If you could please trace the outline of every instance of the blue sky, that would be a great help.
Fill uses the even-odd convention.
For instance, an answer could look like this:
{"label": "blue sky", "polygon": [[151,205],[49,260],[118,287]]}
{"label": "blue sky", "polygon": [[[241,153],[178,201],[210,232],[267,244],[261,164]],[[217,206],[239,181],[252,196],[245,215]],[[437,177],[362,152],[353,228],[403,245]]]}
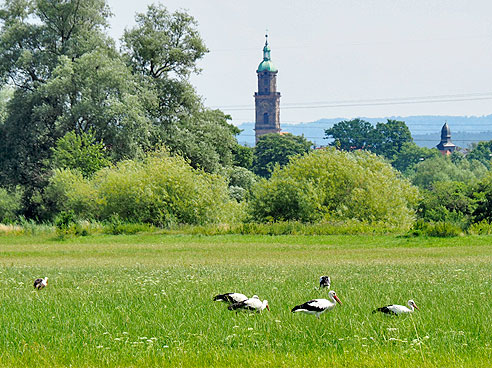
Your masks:
{"label": "blue sky", "polygon": [[[367,116],[371,117],[421,115],[492,115],[492,1],[480,0],[358,0],[305,1],[271,0],[267,1],[205,0],[169,0],[162,3],[170,10],[185,9],[197,19],[200,32],[210,51],[200,63],[203,72],[191,80],[208,106],[220,108],[232,115],[235,124],[254,120],[254,103],[253,94],[256,88],[256,68],[261,60],[265,29],[268,28],[272,59],[278,69],[278,88],[281,93],[281,123],[306,122],[324,118]],[[110,35],[119,39],[125,27],[133,26],[135,12],[145,12],[146,7],[155,1],[109,0],[114,15]]]}

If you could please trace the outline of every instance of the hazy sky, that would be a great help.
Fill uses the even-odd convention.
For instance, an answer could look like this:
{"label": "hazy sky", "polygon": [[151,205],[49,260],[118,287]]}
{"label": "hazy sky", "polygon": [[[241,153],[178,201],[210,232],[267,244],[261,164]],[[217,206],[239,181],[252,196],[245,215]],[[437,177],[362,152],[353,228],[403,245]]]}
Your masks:
{"label": "hazy sky", "polygon": [[[272,60],[278,69],[278,89],[281,93],[281,123],[307,122],[325,118],[366,116],[370,117],[420,115],[492,115],[492,0],[328,0],[324,1],[254,0],[170,0],[161,2],[170,10],[185,9],[198,20],[200,32],[210,51],[199,64],[203,70],[201,74],[192,78],[192,82],[203,97],[207,106],[219,108],[232,115],[234,124],[254,120],[254,93],[257,86],[256,68],[262,59],[265,29],[268,28]],[[145,12],[147,5],[157,2],[149,0],[109,0],[114,16],[110,33],[115,38],[120,38],[125,27],[133,27],[135,12]]]}

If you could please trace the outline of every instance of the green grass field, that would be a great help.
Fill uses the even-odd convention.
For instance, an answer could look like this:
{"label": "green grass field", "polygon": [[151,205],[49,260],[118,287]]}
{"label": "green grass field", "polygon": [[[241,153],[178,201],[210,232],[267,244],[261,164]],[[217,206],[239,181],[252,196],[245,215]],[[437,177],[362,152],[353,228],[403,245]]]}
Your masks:
{"label": "green grass field", "polygon": [[[135,235],[131,236],[95,236],[59,241],[46,237],[0,237],[0,366],[23,367],[142,367],[170,366],[196,367],[209,366],[308,367],[492,367],[492,237],[464,237],[448,239],[402,238],[395,236],[189,236]],[[314,316],[289,313],[293,306],[313,298],[327,296],[327,291],[317,289],[318,277],[323,274],[332,276],[332,286],[343,303],[317,320]],[[211,301],[214,294],[235,291],[268,299],[271,310],[258,314],[235,313],[227,310],[226,304]],[[407,316],[393,317],[370,313],[374,308],[391,303],[405,304],[412,297],[421,310]],[[35,278],[49,276],[49,287],[40,291],[33,291],[32,283]]]}

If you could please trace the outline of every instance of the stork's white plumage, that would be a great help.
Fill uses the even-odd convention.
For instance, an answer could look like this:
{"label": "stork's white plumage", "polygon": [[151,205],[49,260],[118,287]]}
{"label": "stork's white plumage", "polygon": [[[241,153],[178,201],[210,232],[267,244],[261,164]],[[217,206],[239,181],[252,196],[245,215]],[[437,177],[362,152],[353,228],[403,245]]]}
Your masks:
{"label": "stork's white plumage", "polygon": [[212,299],[215,301],[220,301],[225,302],[230,304],[239,303],[249,298],[245,295],[240,293],[224,293],[226,294],[221,294],[217,295]]}
{"label": "stork's white plumage", "polygon": [[342,304],[340,300],[336,295],[335,291],[331,291],[327,294],[329,295],[329,299],[314,299],[304,303],[300,305],[295,306],[292,310],[293,313],[298,312],[309,314],[314,314],[318,319],[321,314],[334,308],[337,302],[341,305]]}
{"label": "stork's white plumage", "polygon": [[383,307],[377,308],[377,309],[373,311],[373,313],[380,312],[387,314],[396,315],[405,314],[414,312],[414,308],[419,309],[413,300],[409,300],[408,303],[408,307],[400,305],[388,305]]}
{"label": "stork's white plumage", "polygon": [[329,288],[331,284],[331,280],[329,276],[321,276],[319,282],[321,288]]}
{"label": "stork's white plumage", "polygon": [[34,288],[39,290],[47,286],[48,281],[48,277],[43,278],[45,279],[41,278],[37,278],[34,282]]}
{"label": "stork's white plumage", "polygon": [[253,297],[238,303],[231,304],[228,308],[230,310],[240,310],[251,311],[262,312],[265,308],[269,310],[270,311],[269,305],[267,300],[262,301],[257,297],[259,296],[254,295]]}

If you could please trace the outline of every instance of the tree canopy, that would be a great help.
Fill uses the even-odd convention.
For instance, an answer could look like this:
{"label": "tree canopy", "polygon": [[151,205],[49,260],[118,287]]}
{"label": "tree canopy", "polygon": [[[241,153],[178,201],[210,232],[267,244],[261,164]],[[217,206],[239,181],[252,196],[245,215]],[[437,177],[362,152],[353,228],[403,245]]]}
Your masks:
{"label": "tree canopy", "polygon": [[283,134],[270,133],[261,136],[258,141],[254,149],[253,170],[257,175],[264,177],[269,177],[273,171],[276,165],[283,166],[287,164],[291,158],[297,155],[301,155],[308,152],[312,149],[313,143],[309,141],[303,136],[297,136],[289,133]]}
{"label": "tree canopy", "polygon": [[418,196],[418,190],[398,174],[398,172],[376,155],[363,151],[350,153],[333,149],[320,149],[303,156],[296,156],[284,167],[276,167],[270,179],[263,179],[254,186],[250,209],[253,218],[259,221],[276,221],[295,220],[311,222],[335,219],[340,220],[350,219],[369,222],[383,222],[398,227],[409,227],[413,222]]}
{"label": "tree canopy", "polygon": [[190,74],[198,72],[197,62],[207,51],[197,29],[197,24],[193,17],[182,11],[171,13],[162,5],[150,5],[145,13],[137,14],[135,27],[126,31],[122,40],[122,49],[117,51],[114,41],[105,34],[110,13],[106,0],[9,0],[0,5],[0,80],[3,86],[13,85],[13,92],[0,101],[0,185],[13,187],[19,184],[25,187],[26,217],[40,217],[37,200],[50,178],[56,143],[71,132],[78,138],[90,132],[104,147],[104,152],[112,162],[141,157],[148,151],[164,146],[172,153],[182,155],[196,168],[201,168],[209,172],[220,172],[223,167],[231,166],[239,149],[235,136],[240,131],[228,122],[229,117],[221,112],[207,109],[188,80]]}
{"label": "tree canopy", "polygon": [[336,124],[331,128],[325,130],[325,136],[334,140],[329,145],[345,151],[363,150],[367,150],[387,158],[391,160],[400,152],[404,144],[414,142],[410,131],[404,122],[388,119],[386,123],[382,123],[378,122],[375,126],[368,122],[357,118],[349,121],[342,121]]}

